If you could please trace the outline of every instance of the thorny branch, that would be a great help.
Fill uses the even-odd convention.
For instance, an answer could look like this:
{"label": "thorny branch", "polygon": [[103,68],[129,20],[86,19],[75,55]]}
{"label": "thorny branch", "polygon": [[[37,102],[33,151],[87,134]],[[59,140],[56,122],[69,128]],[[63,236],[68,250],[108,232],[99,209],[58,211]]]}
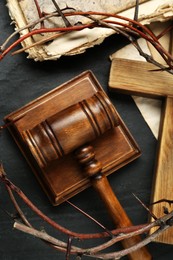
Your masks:
{"label": "thorny branch", "polygon": [[[52,2],[57,10],[50,14],[41,13],[37,0],[34,0],[39,14],[39,18],[33,22],[21,28],[11,35],[9,37],[1,46],[1,50],[0,59],[1,60],[14,48],[19,44],[29,37],[32,37],[33,35],[40,34],[55,33],[46,37],[46,36],[41,40],[21,49],[14,52],[11,54],[16,54],[24,51],[35,46],[42,44],[58,37],[63,33],[82,30],[86,28],[92,28],[97,27],[108,28],[122,35],[128,39],[134,46],[138,50],[139,54],[145,58],[149,62],[160,68],[161,70],[165,70],[172,74],[173,74],[173,58],[170,53],[166,51],[160,43],[159,39],[163,34],[172,29],[172,26],[169,27],[167,31],[164,32],[157,37],[152,32],[148,27],[143,25],[138,21],[138,17],[139,1],[136,1],[136,5],[134,19],[132,19],[115,14],[100,12],[95,12],[69,11],[69,10],[74,8],[66,8],[64,12],[60,9],[56,1],[52,0]],[[166,65],[161,64],[153,59],[151,56],[143,52],[143,51],[137,42],[135,37],[141,37],[153,45],[165,61]],[[51,17],[62,17],[66,27],[46,28],[43,25],[43,21]],[[85,24],[71,25],[67,18],[71,16],[86,16],[93,22]],[[30,30],[22,36],[7,47],[6,46],[11,39],[16,34],[25,30],[28,29]],[[38,29],[32,29],[34,25],[41,23],[41,27]],[[96,16],[105,17],[104,19],[95,18]],[[115,20],[110,20],[111,17]]]}
{"label": "thorny branch", "polygon": [[[163,232],[169,228],[173,223],[173,211],[166,215],[158,219],[151,223],[138,226],[131,227],[118,229],[110,231],[110,233],[106,232],[94,234],[83,234],[74,232],[67,229],[61,226],[46,216],[29,200],[23,192],[8,179],[1,164],[0,164],[0,181],[5,184],[15,208],[19,215],[22,222],[16,221],[14,223],[14,228],[31,235],[39,238],[47,244],[55,249],[66,253],[66,258],[67,260],[70,254],[82,255],[86,255],[92,257],[96,257],[99,259],[110,259],[119,258],[139,249],[152,241]],[[14,191],[28,206],[32,210],[41,218],[45,221],[50,225],[57,229],[68,236],[68,242],[66,243],[42,231],[35,229],[28,221],[17,203],[16,207],[16,201],[12,195],[11,195]],[[114,244],[125,239],[144,233],[148,232],[152,227],[158,227],[156,231],[137,244],[127,249],[122,250],[117,252],[105,253],[101,253],[104,249],[108,248]],[[103,237],[108,237],[110,238],[108,242],[104,242],[97,246],[89,248],[83,248],[72,245],[72,240],[77,239],[91,239],[100,238]]]}
{"label": "thorny branch", "polygon": [[54,5],[58,13],[62,18],[64,22],[66,27],[68,27],[73,26],[71,24],[65,16],[59,7],[56,1],[54,0],[52,0],[52,2]]}

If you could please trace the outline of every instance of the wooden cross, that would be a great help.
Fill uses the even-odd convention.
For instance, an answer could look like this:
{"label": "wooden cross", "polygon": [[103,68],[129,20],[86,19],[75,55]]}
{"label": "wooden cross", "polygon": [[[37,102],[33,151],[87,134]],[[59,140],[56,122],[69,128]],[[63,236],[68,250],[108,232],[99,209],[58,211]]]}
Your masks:
{"label": "wooden cross", "polygon": [[[150,71],[156,69],[156,67],[149,63],[141,61],[135,61],[123,59],[115,58],[112,62],[109,81],[109,86],[110,90],[111,90],[123,93],[163,99],[163,103],[162,114],[159,132],[157,156],[155,166],[155,171],[152,194],[151,203],[159,200],[164,199],[173,200],[173,75],[172,75],[165,71]],[[171,206],[166,202],[153,205],[151,210],[158,218],[164,215],[163,207],[167,207],[169,211],[173,210],[173,206]],[[173,228],[170,228],[155,240],[163,243],[173,244]]]}

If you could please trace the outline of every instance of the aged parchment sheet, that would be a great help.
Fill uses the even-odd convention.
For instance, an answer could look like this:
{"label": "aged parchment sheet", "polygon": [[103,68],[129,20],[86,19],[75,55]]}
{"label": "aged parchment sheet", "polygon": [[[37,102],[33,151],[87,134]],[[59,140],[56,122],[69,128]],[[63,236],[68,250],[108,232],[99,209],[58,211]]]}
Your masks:
{"label": "aged parchment sheet", "polygon": [[[45,43],[27,50],[28,54],[28,58],[30,58],[41,61],[44,60],[56,59],[63,55],[75,55],[83,52],[88,48],[100,43],[107,37],[116,32],[110,29],[102,28],[94,28],[92,29],[87,29],[66,33],[48,43]],[[104,0],[90,1],[73,1],[75,0],[63,1],[57,0],[57,2],[61,8],[72,7],[77,10],[88,11],[92,10],[101,11],[112,13],[118,13],[125,17],[134,18],[134,10],[135,0],[129,0],[125,1],[121,0],[109,1],[111,0],[102,1]],[[149,0],[151,1],[141,0],[140,2],[139,15],[139,19],[142,23],[147,24],[156,21],[163,21],[171,19],[173,16],[173,0]],[[16,28],[17,29],[22,27],[38,18],[38,13],[33,0],[24,0],[20,1],[16,0],[7,0],[7,4],[11,18],[14,20]],[[51,0],[38,0],[42,12],[50,13],[56,10]],[[60,27],[64,25],[60,18],[55,17],[44,23],[46,27]],[[23,47],[29,46],[37,41],[41,39],[44,39],[49,35],[45,34],[43,35],[35,36],[31,38],[28,38],[22,43]],[[79,23],[87,23],[89,19],[83,18],[79,17],[71,18],[70,21],[73,25]],[[23,35],[28,32],[28,28],[19,34]]]}

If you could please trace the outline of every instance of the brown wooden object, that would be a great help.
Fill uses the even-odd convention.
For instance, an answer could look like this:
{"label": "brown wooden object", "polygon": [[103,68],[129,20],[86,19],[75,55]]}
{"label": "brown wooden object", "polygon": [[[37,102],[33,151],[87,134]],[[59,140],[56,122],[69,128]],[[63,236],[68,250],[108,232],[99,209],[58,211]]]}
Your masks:
{"label": "brown wooden object", "polygon": [[[112,172],[136,158],[140,155],[139,149],[117,112],[99,84],[91,72],[86,72],[77,77],[19,110],[4,118],[6,122],[13,122],[10,128],[12,134],[30,164],[53,204],[58,204],[92,184],[100,195],[114,221],[116,226],[123,227],[131,226],[132,224],[127,215],[114,194],[109,184],[106,176]],[[129,255],[131,259],[151,259],[147,250],[143,248]],[[125,240],[124,246],[128,247],[133,245],[140,241],[139,236]]]}
{"label": "brown wooden object", "polygon": [[[99,92],[103,94],[103,90],[94,76],[90,71],[87,71],[40,97],[18,110],[5,117],[5,122],[11,122],[9,129],[19,147],[26,158],[39,181],[52,203],[54,205],[58,205],[66,199],[71,197],[90,186],[90,179],[83,174],[81,169],[74,159],[73,153],[66,154],[57,160],[53,160],[45,155],[44,156],[46,161],[42,161],[41,156],[36,156],[35,149],[31,150],[28,145],[29,139],[26,143],[26,138],[30,132],[33,133],[34,129],[38,129],[39,125],[43,125],[48,118],[52,122],[55,115],[57,114],[61,117],[65,112],[76,107],[85,100],[93,99],[95,94]],[[116,113],[117,126],[113,128],[101,135],[95,138],[96,134],[91,132],[93,139],[94,140],[89,143],[94,147],[97,158],[102,163],[102,171],[106,176],[140,156],[140,152],[139,148],[119,116],[117,112]],[[84,125],[79,124],[81,131],[77,131],[80,136],[86,132]],[[52,148],[51,143],[48,149]],[[44,162],[48,166],[44,167]],[[92,128],[88,129],[89,132]],[[66,148],[63,149],[67,152]]]}
{"label": "brown wooden object", "polygon": [[[163,199],[173,200],[173,194],[172,190],[173,182],[173,176],[172,172],[173,166],[173,126],[172,122],[173,118],[173,76],[167,72],[163,71],[151,71],[157,68],[153,65],[146,62],[121,59],[115,58],[112,63],[109,82],[109,88],[114,91],[121,92],[128,94],[144,96],[163,99],[163,103],[162,116],[159,135],[157,156],[155,166],[155,171],[153,185],[152,195],[151,199],[151,203]],[[164,205],[169,211],[173,210],[173,206],[172,206],[167,203],[154,204],[151,209],[154,214],[158,217],[164,216]],[[157,238],[156,241],[164,243],[173,244],[173,228],[166,231]]]}
{"label": "brown wooden object", "polygon": [[67,155],[83,145],[88,143],[96,139],[107,131],[119,125],[119,120],[114,108],[107,97],[102,91],[98,91],[91,97],[87,99],[83,100],[76,104],[70,106],[63,110],[56,113],[32,128],[25,131],[23,131],[22,135],[33,154],[40,167],[43,168],[49,165],[53,161],[59,159],[64,156]]}

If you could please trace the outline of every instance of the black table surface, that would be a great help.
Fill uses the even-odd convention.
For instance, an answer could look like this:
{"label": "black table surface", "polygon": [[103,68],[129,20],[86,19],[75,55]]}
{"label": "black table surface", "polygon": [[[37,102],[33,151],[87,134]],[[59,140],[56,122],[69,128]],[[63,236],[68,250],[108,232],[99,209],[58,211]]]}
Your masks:
{"label": "black table surface", "polygon": [[[111,63],[109,57],[114,52],[128,43],[127,40],[118,35],[114,35],[105,40],[102,44],[93,48],[89,49],[83,54],[77,56],[63,57],[56,61],[37,62],[27,59],[25,53],[14,56],[8,55],[0,62],[0,114],[1,124],[3,124],[3,119],[6,115],[68,80],[86,70],[91,70],[95,75],[105,90],[115,106],[140,147],[143,155],[138,159],[109,176],[110,183],[120,201],[135,225],[139,224],[146,223],[149,215],[132,194],[135,193],[147,206],[149,204],[151,193],[157,142],[149,128],[142,117],[131,96],[112,93],[109,92],[107,87]],[[69,205],[65,203],[57,207],[51,206],[46,196],[42,190],[31,170],[8,131],[4,130],[1,134],[0,139],[0,160],[3,164],[6,172],[11,180],[24,191],[27,196],[46,214],[50,217],[71,230],[79,232],[96,232],[101,231],[99,227]],[[38,239],[13,229],[13,221],[3,210],[13,213],[15,212],[4,187],[1,183],[0,190],[0,259],[5,260],[18,260],[23,259],[28,260],[39,259],[65,259],[65,255],[53,249],[46,245]],[[91,187],[70,199],[73,203],[91,215],[108,228],[112,229],[113,225],[108,216],[104,207]],[[13,31],[13,25],[9,26],[11,21],[6,6],[6,0],[0,1],[0,45]],[[32,224],[39,229],[44,229],[49,233],[65,241],[68,239],[49,227],[24,204],[19,199],[19,201],[24,212]],[[147,246],[154,259],[160,260],[172,259],[173,255],[173,246],[152,242]],[[76,259],[73,255],[70,259]],[[86,256],[81,259],[88,259]],[[93,245],[89,241],[88,245]]]}

